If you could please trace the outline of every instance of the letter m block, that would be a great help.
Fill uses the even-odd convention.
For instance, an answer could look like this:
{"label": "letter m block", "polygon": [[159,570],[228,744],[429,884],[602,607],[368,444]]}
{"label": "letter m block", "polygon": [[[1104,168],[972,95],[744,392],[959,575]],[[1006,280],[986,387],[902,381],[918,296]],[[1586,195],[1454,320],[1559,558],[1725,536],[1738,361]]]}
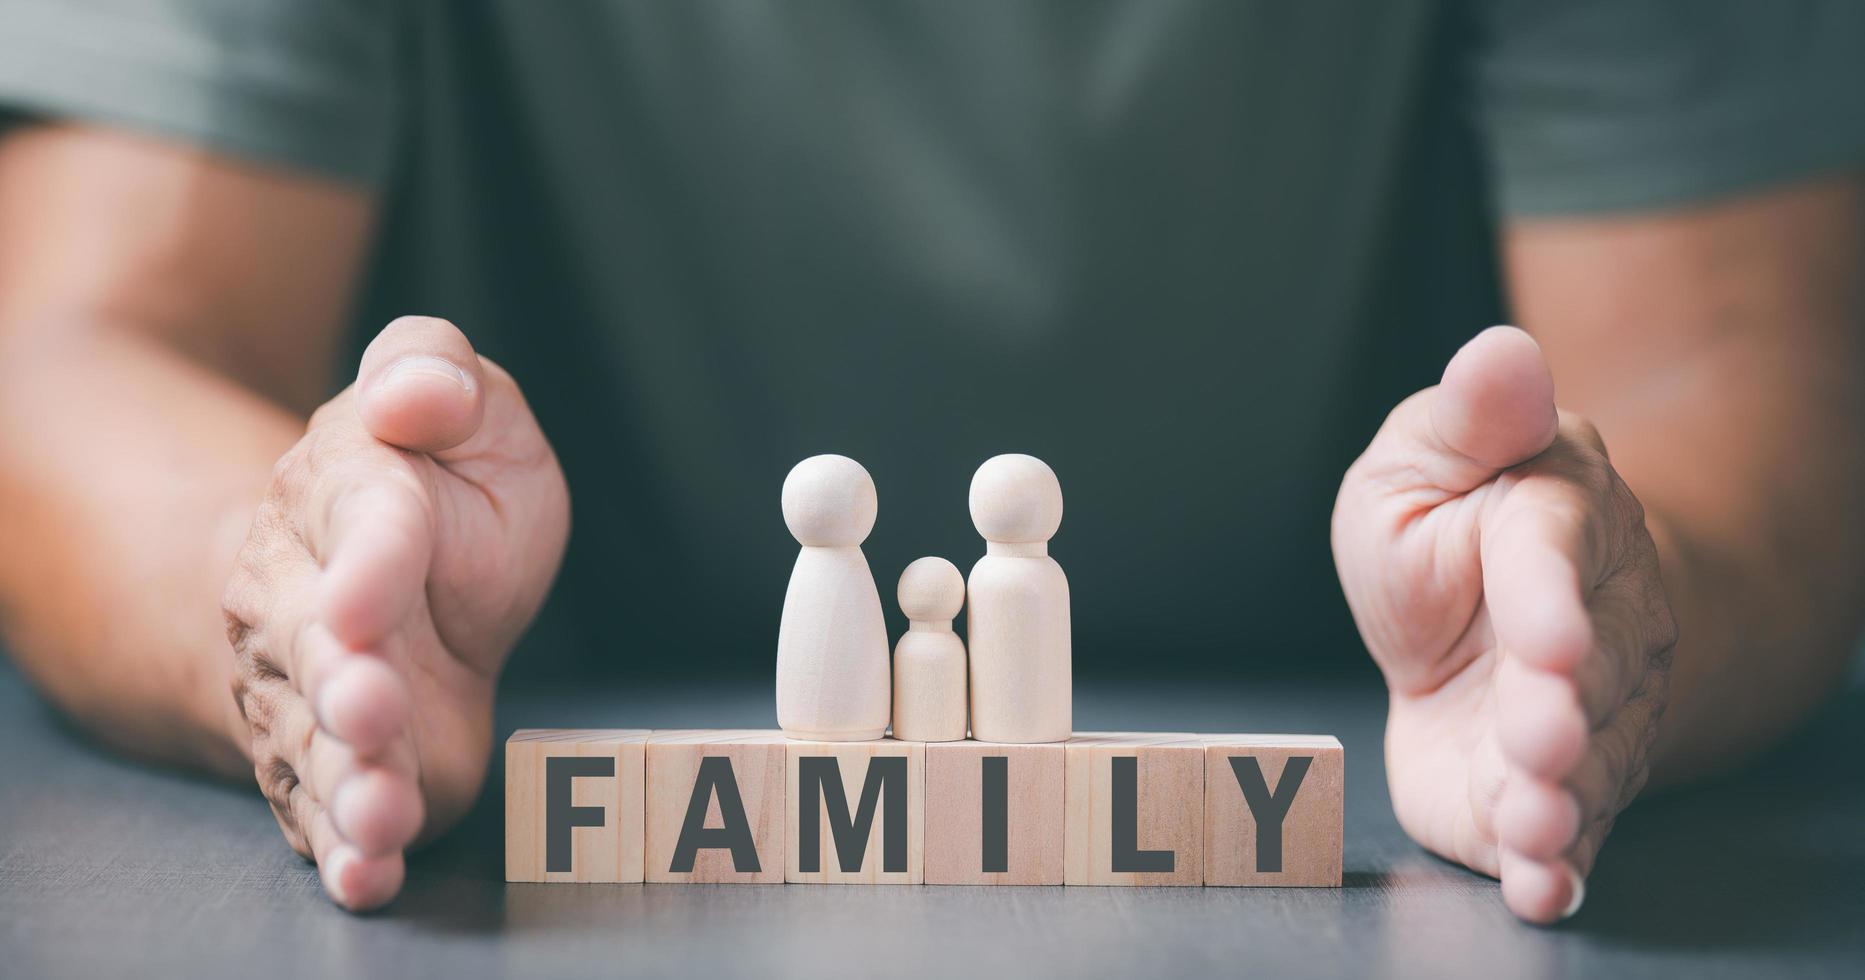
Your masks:
{"label": "letter m block", "polygon": [[788,748],[786,779],[788,814],[785,880],[792,883],[922,884],[925,743],[878,740],[861,742],[790,741]]}

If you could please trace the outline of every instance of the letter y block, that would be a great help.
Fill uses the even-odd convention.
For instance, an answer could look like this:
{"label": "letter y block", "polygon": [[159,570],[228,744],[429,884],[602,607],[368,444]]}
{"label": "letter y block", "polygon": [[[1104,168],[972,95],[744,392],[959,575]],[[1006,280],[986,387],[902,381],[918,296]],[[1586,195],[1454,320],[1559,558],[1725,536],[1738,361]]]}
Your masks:
{"label": "letter y block", "polygon": [[1205,884],[1220,886],[1340,886],[1342,878],[1344,791],[1344,750],[1333,736],[1277,735],[1203,735],[1206,753],[1205,842]]}

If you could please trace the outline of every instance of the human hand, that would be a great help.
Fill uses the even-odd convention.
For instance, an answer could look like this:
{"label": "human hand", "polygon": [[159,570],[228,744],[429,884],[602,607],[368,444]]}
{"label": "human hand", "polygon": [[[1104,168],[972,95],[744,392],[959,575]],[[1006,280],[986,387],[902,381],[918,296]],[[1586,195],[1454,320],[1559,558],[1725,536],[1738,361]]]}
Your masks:
{"label": "human hand", "polygon": [[1385,754],[1393,806],[1403,828],[1427,850],[1501,880],[1504,903],[1527,922],[1552,923],[1579,909],[1586,876],[1615,818],[1646,783],[1648,754],[1662,710],[1676,629],[1641,504],[1617,475],[1593,426],[1555,408],[1552,378],[1536,344],[1518,329],[1485,330],[1452,358],[1441,383],[1401,402],[1345,477],[1334,510],[1332,538],[1336,564],[1358,628],[1391,689]]}
{"label": "human hand", "polygon": [[465,337],[445,320],[407,316],[388,324],[363,356],[357,382],[315,412],[303,438],[278,463],[222,601],[235,658],[232,690],[248,729],[255,776],[292,848],[318,864],[326,890],[341,906],[359,911],[386,903],[402,886],[403,849],[450,826],[469,807],[483,781],[491,743],[494,682],[509,651],[540,605],[561,558],[568,531],[569,496],[556,458],[510,375],[475,354]]}

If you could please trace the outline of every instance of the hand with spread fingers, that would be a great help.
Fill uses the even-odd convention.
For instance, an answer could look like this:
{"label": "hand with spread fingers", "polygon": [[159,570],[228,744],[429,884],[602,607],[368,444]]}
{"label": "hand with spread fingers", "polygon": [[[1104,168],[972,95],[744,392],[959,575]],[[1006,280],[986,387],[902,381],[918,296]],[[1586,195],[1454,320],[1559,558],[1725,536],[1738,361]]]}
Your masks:
{"label": "hand with spread fingers", "polygon": [[403,881],[402,850],[457,821],[480,789],[492,743],[492,694],[505,656],[538,608],[560,561],[568,529],[568,495],[558,463],[509,374],[475,353],[461,332],[443,320],[406,316],[385,328],[365,353],[356,383],[314,413],[303,439],[280,460],[222,601],[234,652],[233,693],[249,729],[254,774],[292,848],[316,862],[331,898],[353,911],[379,906],[394,896]]}
{"label": "hand with spread fingers", "polygon": [[1441,383],[1400,404],[1344,479],[1334,514],[1333,546],[1343,585],[1361,633],[1391,687],[1386,753],[1393,807],[1406,832],[1434,853],[1500,879],[1506,905],[1527,921],[1548,923],[1571,915],[1581,904],[1586,877],[1617,815],[1642,788],[1665,696],[1676,627],[1641,504],[1612,467],[1607,448],[1589,422],[1557,410],[1550,373],[1535,342],[1519,330],[1499,326],[1476,337],[1451,360]]}

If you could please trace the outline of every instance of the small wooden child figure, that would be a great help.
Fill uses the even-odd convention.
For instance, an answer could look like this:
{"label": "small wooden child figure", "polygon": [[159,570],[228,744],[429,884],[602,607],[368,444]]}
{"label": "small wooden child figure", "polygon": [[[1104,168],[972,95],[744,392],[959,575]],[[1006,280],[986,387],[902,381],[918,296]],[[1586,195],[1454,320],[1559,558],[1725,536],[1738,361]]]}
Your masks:
{"label": "small wooden child figure", "polygon": [[893,667],[893,738],[908,741],[955,741],[967,737],[967,650],[952,625],[965,600],[965,581],[955,565],[941,557],[923,557],[909,564],[898,582],[897,599],[910,624],[895,648]]}

